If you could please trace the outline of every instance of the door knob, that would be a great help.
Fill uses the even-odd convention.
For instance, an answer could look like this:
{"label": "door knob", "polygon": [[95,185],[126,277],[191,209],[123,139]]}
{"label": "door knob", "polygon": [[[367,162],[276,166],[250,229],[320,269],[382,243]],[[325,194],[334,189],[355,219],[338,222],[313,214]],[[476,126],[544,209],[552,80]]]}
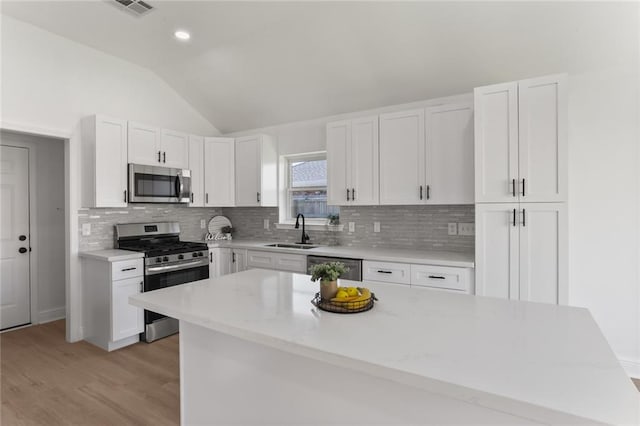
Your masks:
{"label": "door knob", "polygon": [[27,249],[23,247],[22,247],[18,249],[19,253],[23,254],[27,252]]}
{"label": "door knob", "polygon": [[20,241],[24,241],[26,240],[26,236],[24,235],[20,235],[19,238]]}

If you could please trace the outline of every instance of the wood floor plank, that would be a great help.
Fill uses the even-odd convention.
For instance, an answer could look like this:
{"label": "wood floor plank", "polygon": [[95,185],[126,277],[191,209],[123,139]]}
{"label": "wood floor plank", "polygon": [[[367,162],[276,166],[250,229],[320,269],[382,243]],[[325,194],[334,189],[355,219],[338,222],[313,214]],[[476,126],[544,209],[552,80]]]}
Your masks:
{"label": "wood floor plank", "polygon": [[65,325],[64,320],[8,332],[0,334],[0,378],[1,406],[0,421],[1,425],[130,425],[179,425],[179,351],[177,335],[150,344],[140,343],[110,353],[85,342],[69,344],[64,339]]}

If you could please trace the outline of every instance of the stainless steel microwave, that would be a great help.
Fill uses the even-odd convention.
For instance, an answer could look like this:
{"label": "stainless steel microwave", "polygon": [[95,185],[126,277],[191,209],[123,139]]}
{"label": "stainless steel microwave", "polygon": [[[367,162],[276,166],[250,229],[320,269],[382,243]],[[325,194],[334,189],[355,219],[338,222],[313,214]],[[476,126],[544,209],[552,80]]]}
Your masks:
{"label": "stainless steel microwave", "polygon": [[156,166],[150,166],[130,163],[128,166],[128,202],[133,203],[187,203],[190,201],[191,188],[191,171],[187,169],[178,169]]}

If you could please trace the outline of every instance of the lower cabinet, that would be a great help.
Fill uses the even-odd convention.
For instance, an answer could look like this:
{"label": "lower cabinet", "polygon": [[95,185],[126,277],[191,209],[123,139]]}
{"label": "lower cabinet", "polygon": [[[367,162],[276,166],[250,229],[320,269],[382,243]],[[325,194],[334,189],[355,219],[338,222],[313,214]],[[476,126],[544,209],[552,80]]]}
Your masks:
{"label": "lower cabinet", "polygon": [[555,304],[566,304],[568,299],[567,280],[567,217],[566,206],[562,203],[489,203],[476,205],[476,279],[478,295]]}
{"label": "lower cabinet", "polygon": [[417,288],[426,288],[459,293],[474,294],[474,282],[472,268],[437,266],[433,265],[411,264],[391,262],[367,261],[363,261],[363,281],[369,281],[408,285]]}
{"label": "lower cabinet", "polygon": [[142,258],[130,260],[112,262],[93,259],[83,259],[83,273],[84,339],[89,342],[106,350],[111,351],[138,342],[140,333],[144,331],[144,310],[129,304],[129,297],[142,292],[144,279],[143,274],[144,266]]}
{"label": "lower cabinet", "polygon": [[247,253],[247,266],[250,268],[259,268],[277,270],[301,273],[306,273],[306,255],[301,255],[263,251],[249,250]]}
{"label": "lower cabinet", "polygon": [[247,249],[237,249],[213,247],[214,248],[209,248],[210,254],[210,277],[213,278],[222,276],[237,272],[243,271],[247,269]]}

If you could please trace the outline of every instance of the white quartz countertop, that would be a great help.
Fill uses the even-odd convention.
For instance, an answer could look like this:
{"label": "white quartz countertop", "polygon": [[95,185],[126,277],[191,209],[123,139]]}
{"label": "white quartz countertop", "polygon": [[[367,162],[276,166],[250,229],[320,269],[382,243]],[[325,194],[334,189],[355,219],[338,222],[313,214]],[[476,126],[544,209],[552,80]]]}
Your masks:
{"label": "white quartz countertop", "polygon": [[111,262],[128,260],[140,258],[144,258],[144,253],[131,251],[127,250],[113,249],[104,249],[106,250],[83,251],[78,253],[81,258],[86,258]]}
{"label": "white quartz countertop", "polygon": [[420,264],[426,264],[444,266],[465,267],[474,268],[474,253],[467,253],[413,249],[402,249],[332,246],[322,246],[310,249],[297,249],[274,247],[265,246],[276,242],[264,241],[232,240],[230,241],[221,240],[217,241],[207,241],[210,247],[240,248],[285,253],[291,253],[307,255],[327,256],[380,261]]}
{"label": "white quartz countertop", "polygon": [[309,282],[309,276],[284,272],[255,269],[243,272],[136,295],[130,298],[132,304],[188,322],[289,352],[360,371],[534,419],[540,420],[540,410],[546,413],[544,419],[552,423],[566,422],[566,418],[553,417],[553,413],[565,413],[592,421],[616,424],[637,424],[640,420],[640,395],[626,375],[587,309],[479,297],[379,283],[369,285],[379,299],[371,311],[343,316],[318,310],[310,304],[319,284]]}

